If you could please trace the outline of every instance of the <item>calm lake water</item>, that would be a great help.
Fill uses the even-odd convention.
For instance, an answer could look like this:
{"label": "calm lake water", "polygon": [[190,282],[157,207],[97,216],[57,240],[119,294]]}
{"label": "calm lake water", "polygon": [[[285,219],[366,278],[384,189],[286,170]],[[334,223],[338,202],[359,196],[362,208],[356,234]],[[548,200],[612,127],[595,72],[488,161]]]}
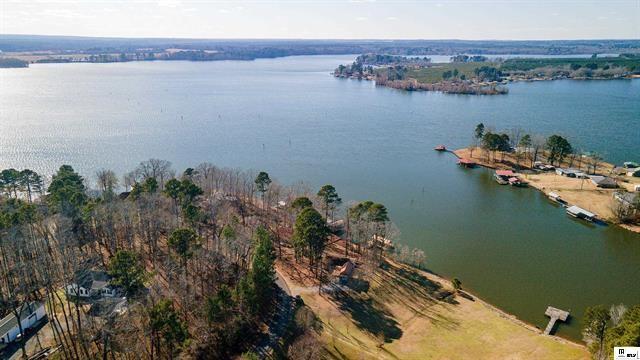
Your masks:
{"label": "calm lake water", "polygon": [[90,178],[97,168],[111,168],[122,174],[149,157],[168,159],[179,170],[208,160],[220,166],[260,169],[289,184],[301,180],[314,187],[332,182],[345,200],[372,200],[384,203],[402,232],[402,242],[425,250],[431,271],[462,279],[463,285],[498,307],[538,326],[547,325],[544,310],[550,305],[573,311],[573,322],[559,327],[558,335],[579,339],[579,320],[585,307],[594,304],[640,303],[640,236],[612,227],[593,227],[571,219],[536,190],[501,187],[491,180],[491,172],[481,169],[465,170],[457,167],[451,154],[438,154],[431,149],[440,142],[454,148],[469,145],[474,126],[479,122],[501,129],[518,127],[541,134],[562,133],[581,149],[599,151],[610,161],[640,160],[640,80],[600,81],[564,81],[510,84],[508,96],[473,96],[407,92],[373,86],[372,82],[337,79],[327,75],[337,64],[351,62],[354,56],[312,56],[240,62],[140,62],[117,64],[60,64],[34,65],[28,69],[0,69],[0,167],[27,167],[49,174],[62,164],[70,164]]}

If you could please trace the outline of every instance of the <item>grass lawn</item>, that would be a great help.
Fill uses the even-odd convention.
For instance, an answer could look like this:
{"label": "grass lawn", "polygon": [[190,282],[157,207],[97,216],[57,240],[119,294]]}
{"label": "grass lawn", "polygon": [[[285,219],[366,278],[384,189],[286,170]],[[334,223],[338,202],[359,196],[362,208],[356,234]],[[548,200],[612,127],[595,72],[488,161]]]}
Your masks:
{"label": "grass lawn", "polygon": [[453,290],[449,282],[434,275],[391,262],[389,266],[370,277],[368,291],[350,291],[319,295],[313,291],[300,292],[303,299],[322,321],[321,335],[331,356],[338,359],[460,359],[464,358],[485,359],[589,359],[588,353],[584,347],[555,337],[545,336],[538,331],[502,313],[480,300],[471,296],[464,297],[459,295],[451,302],[437,300],[444,292]]}

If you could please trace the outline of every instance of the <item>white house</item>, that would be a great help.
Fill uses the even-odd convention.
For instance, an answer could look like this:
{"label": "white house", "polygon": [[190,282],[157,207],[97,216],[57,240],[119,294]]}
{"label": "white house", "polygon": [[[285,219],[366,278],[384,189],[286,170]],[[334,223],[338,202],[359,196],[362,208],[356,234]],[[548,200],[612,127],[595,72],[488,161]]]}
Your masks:
{"label": "white house", "polygon": [[107,273],[101,271],[87,270],[82,270],[77,272],[73,283],[67,285],[66,289],[67,295],[76,296],[83,298],[96,297],[112,297],[117,296],[117,288],[111,285],[110,284],[110,279]]}
{"label": "white house", "polygon": [[[36,302],[32,302],[22,306],[19,317],[23,332],[33,327],[42,319],[46,316],[44,305],[44,303]],[[14,313],[11,313],[1,320],[0,321],[0,344],[6,344],[15,340],[20,334],[20,327],[17,319]]]}

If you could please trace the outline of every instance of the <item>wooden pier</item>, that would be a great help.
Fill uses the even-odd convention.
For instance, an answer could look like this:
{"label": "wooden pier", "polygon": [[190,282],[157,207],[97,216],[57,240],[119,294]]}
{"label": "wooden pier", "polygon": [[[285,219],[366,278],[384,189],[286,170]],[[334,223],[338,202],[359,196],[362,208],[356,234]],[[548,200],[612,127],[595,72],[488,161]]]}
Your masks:
{"label": "wooden pier", "polygon": [[566,321],[569,316],[569,312],[562,310],[550,306],[545,310],[545,315],[549,316],[550,320],[547,326],[544,331],[544,335],[549,335],[551,332],[557,320]]}

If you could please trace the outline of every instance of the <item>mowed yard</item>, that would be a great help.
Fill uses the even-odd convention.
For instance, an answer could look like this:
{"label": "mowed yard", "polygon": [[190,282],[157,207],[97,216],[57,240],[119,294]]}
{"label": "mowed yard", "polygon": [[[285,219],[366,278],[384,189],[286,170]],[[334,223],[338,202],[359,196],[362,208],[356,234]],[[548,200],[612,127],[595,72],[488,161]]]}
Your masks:
{"label": "mowed yard", "polygon": [[338,359],[460,359],[465,358],[484,359],[588,359],[589,355],[584,347],[555,337],[544,336],[537,330],[504,314],[475,297],[458,295],[452,300],[438,300],[453,290],[450,282],[432,274],[389,261],[386,267],[368,278],[368,290],[338,291],[320,296],[316,291],[299,291],[300,295],[321,321],[321,336],[331,357]]}

